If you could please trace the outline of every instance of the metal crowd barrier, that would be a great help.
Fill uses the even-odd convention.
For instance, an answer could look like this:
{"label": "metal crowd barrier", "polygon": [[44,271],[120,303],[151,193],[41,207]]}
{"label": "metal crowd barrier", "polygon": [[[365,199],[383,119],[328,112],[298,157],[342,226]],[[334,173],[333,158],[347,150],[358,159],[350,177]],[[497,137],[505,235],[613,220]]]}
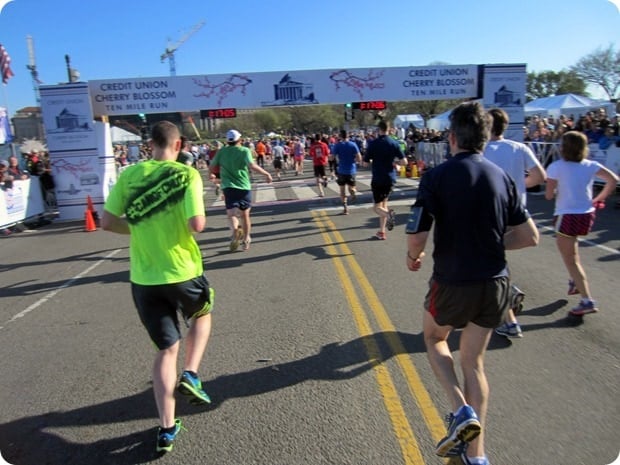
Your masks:
{"label": "metal crowd barrier", "polygon": [[[417,142],[415,149],[415,154],[417,159],[423,161],[427,167],[437,166],[445,160],[448,153],[448,144],[444,142],[430,143],[432,142]],[[526,145],[530,147],[538,159],[545,168],[553,161],[560,158],[559,147],[559,142],[525,142]]]}

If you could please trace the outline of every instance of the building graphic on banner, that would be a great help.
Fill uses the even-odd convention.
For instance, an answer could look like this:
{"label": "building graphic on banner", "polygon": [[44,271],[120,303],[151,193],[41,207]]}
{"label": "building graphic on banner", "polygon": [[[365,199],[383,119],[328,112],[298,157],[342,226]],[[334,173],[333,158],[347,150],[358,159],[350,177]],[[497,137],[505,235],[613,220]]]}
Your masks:
{"label": "building graphic on banner", "polygon": [[314,87],[312,83],[305,83],[294,80],[288,72],[281,78],[279,82],[273,85],[274,93],[274,101],[261,102],[261,106],[298,105],[317,104],[320,102],[315,98]]}
{"label": "building graphic on banner", "polygon": [[[79,115],[72,113],[69,109],[65,108],[56,117],[56,130],[62,132],[67,132],[85,130],[92,131],[90,120],[93,118],[89,115]],[[53,132],[55,131],[50,128],[47,129]]]}
{"label": "building graphic on banner", "polygon": [[494,95],[494,101],[495,105],[500,107],[515,106],[522,106],[521,94],[517,91],[510,90],[506,85],[502,85]]}

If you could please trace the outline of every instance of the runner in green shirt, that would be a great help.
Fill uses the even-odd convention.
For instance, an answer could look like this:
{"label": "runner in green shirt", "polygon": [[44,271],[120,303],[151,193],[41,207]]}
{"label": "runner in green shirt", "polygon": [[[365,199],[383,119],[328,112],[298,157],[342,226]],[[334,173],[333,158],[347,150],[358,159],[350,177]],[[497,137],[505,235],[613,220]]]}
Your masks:
{"label": "runner in green shirt", "polygon": [[249,170],[265,175],[268,183],[272,182],[272,175],[254,162],[250,149],[241,145],[241,134],[236,130],[232,129],[227,132],[228,145],[220,149],[211,162],[210,167],[219,167],[221,181],[231,233],[230,251],[236,251],[242,241],[244,251],[249,249],[251,240],[251,226],[250,213],[252,202],[251,184]]}
{"label": "runner in green shirt", "polygon": [[[192,167],[175,162],[181,143],[179,130],[173,123],[162,121],[153,126],[151,143],[153,159],[133,165],[125,169],[112,189],[105,204],[101,227],[107,231],[130,235],[130,278],[133,298],[141,321],[158,350],[153,367],[153,386],[160,422],[156,450],[161,453],[172,450],[174,440],[182,428],[181,421],[175,417],[175,387],[193,403],[211,403],[210,398],[202,388],[202,383],[197,374],[211,331],[211,315],[214,293],[203,273],[202,257],[194,235],[204,229],[206,222],[203,198],[203,185],[199,172]],[[179,310],[185,322],[191,320],[188,330],[184,369],[177,388],[177,362],[181,336]]]}

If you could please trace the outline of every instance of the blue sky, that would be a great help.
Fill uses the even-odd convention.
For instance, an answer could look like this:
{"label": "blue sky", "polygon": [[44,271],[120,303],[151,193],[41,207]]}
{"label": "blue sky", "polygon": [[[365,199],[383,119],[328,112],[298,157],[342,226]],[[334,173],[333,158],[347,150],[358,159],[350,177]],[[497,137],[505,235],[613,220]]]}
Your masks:
{"label": "blue sky", "polygon": [[[169,63],[159,61],[170,40],[174,43],[202,20],[206,23],[175,52],[177,75],[188,75],[313,69],[424,66],[437,61],[453,64],[526,63],[528,71],[563,70],[598,48],[620,43],[620,9],[609,0],[435,0],[422,2],[417,0],[315,0],[311,2],[264,0],[238,0],[231,2],[200,0],[104,0],[11,0],[0,12],[0,42],[8,50],[15,75],[1,91],[0,106],[8,106],[11,115],[20,108],[37,104],[28,65],[27,34],[33,38],[39,78],[47,85],[67,81],[66,55],[70,55],[72,67],[80,72],[81,80],[166,76],[170,74]],[[593,96],[604,97],[592,87]]]}

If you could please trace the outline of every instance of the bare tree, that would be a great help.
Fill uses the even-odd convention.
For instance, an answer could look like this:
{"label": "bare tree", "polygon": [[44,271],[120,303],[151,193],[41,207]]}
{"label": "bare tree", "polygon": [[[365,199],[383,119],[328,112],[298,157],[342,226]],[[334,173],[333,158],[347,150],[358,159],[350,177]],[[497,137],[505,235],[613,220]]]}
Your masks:
{"label": "bare tree", "polygon": [[620,88],[620,50],[616,51],[611,43],[607,48],[599,48],[595,51],[583,57],[573,66],[569,68],[584,81],[598,85],[606,92],[610,100],[615,99]]}

